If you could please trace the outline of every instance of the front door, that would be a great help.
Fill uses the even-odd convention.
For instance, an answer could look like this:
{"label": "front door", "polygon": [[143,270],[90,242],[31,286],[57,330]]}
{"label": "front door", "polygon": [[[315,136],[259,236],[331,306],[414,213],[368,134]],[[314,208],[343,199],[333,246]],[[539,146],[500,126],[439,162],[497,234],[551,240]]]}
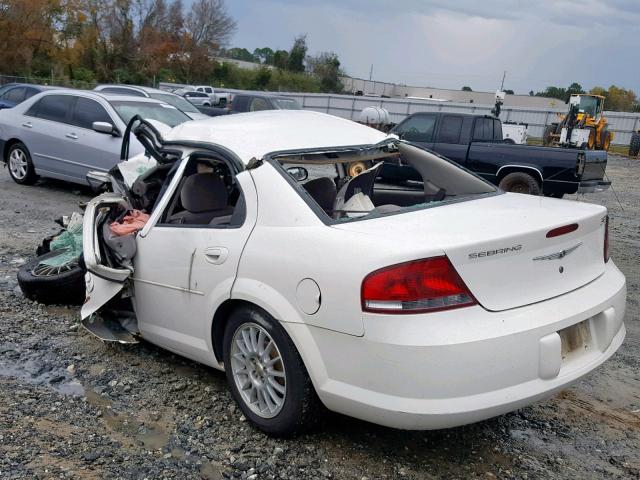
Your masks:
{"label": "front door", "polygon": [[118,162],[122,143],[122,137],[96,131],[92,129],[93,122],[104,122],[116,126],[115,120],[109,114],[103,105],[96,100],[84,97],[77,97],[70,120],[70,124],[65,131],[65,136],[68,151],[65,155],[67,162],[61,166],[62,173],[70,178],[74,178],[81,181],[86,181],[86,174],[92,170],[107,172]]}
{"label": "front door", "polygon": [[247,171],[235,176],[223,158],[193,156],[184,160],[171,185],[151,219],[149,228],[142,231],[137,240],[137,252],[134,265],[134,279],[135,303],[139,329],[143,337],[154,343],[193,359],[211,365],[216,364],[212,354],[211,323],[216,307],[229,297],[235,280],[241,253],[255,223],[257,208],[255,187]]}

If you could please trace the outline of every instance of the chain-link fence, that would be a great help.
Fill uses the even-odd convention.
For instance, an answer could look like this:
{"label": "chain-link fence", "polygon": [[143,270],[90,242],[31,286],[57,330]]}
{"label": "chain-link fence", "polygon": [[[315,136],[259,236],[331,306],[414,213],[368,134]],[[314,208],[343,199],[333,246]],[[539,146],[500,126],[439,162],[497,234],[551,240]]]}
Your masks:
{"label": "chain-link fence", "polygon": [[0,85],[4,85],[10,83],[25,83],[42,85],[46,85],[82,89],[93,89],[97,84],[96,82],[92,82],[76,80],[70,80],[66,78],[53,76],[49,77],[21,76],[0,75]]}

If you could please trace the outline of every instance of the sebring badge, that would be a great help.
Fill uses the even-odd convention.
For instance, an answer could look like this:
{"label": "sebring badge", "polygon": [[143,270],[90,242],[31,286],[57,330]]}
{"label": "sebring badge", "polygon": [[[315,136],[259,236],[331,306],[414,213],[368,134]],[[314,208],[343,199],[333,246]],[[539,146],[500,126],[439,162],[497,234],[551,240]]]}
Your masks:
{"label": "sebring badge", "polygon": [[550,260],[562,259],[573,252],[581,246],[582,241],[574,246],[552,254],[535,257],[532,259],[533,261]]}

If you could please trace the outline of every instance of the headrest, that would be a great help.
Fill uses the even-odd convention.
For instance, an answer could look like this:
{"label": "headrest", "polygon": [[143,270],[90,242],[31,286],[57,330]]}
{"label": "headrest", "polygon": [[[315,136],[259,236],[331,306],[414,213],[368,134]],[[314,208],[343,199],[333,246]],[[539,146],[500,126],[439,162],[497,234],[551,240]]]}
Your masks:
{"label": "headrest", "polygon": [[309,181],[302,185],[305,190],[309,193],[323,210],[328,211],[332,210],[337,194],[336,185],[334,181],[327,177],[321,177],[310,181]]}
{"label": "headrest", "polygon": [[224,181],[217,175],[213,173],[202,173],[189,176],[185,181],[182,188],[180,197],[182,204],[186,210],[192,213],[199,213],[221,209],[227,206],[228,195]]}

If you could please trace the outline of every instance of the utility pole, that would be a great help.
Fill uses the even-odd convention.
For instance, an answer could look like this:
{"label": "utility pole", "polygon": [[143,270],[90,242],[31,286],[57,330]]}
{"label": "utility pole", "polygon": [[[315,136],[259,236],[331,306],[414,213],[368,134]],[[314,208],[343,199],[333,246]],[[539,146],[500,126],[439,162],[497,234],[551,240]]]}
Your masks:
{"label": "utility pole", "polygon": [[370,81],[372,80],[373,68],[373,64],[371,64],[370,73],[369,79]]}

